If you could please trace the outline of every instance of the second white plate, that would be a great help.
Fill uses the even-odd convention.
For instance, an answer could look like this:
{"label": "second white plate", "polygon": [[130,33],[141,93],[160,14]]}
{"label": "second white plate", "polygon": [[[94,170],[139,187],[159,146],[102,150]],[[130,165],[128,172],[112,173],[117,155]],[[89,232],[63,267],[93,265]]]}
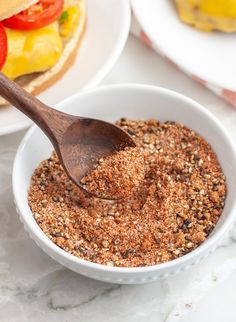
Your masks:
{"label": "second white plate", "polygon": [[[38,96],[39,98],[49,105],[53,106],[62,100],[74,94],[84,88],[95,86],[103,79],[113,66],[119,57],[123,49],[127,39],[130,27],[130,8],[128,0],[88,0],[86,31],[82,40],[81,46],[79,49],[76,61],[74,64],[60,80],[51,87]],[[0,108],[0,135],[8,134],[23,129],[31,124],[30,120],[14,108],[9,106]]]}
{"label": "second white plate", "polygon": [[207,33],[199,31],[181,22],[178,15],[174,0],[131,0],[134,13],[142,27],[144,31],[153,43],[154,47],[158,48],[161,52],[180,67],[184,71],[207,82],[216,86],[234,91],[236,90],[236,62],[235,58],[236,46],[236,33],[229,34],[218,32]]}

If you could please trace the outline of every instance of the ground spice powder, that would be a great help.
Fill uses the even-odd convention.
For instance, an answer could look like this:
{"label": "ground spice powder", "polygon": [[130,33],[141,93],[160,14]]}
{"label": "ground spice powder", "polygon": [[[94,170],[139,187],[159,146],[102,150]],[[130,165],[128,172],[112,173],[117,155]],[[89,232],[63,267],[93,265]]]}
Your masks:
{"label": "ground spice powder", "polygon": [[92,171],[81,180],[81,184],[82,183],[85,190],[96,196],[106,199],[116,199],[125,198],[134,193],[135,190],[140,186],[144,179],[145,173],[144,154],[140,149],[127,147],[125,149],[105,158],[100,159],[98,163]]}
{"label": "ground spice powder", "polygon": [[[53,242],[66,251],[81,258],[94,262],[111,266],[128,267],[134,267],[152,265],[165,262],[184,255],[196,248],[204,241],[214,228],[223,210],[226,194],[226,182],[215,153],[207,142],[193,131],[182,125],[172,122],[161,123],[157,120],[137,121],[128,120],[123,118],[116,123],[132,136],[137,145],[137,151],[144,157],[145,175],[140,186],[131,194],[127,192],[121,200],[104,200],[88,196],[70,181],[61,166],[55,153],[48,159],[42,162],[36,170],[33,175],[28,197],[29,204],[36,221],[44,232]],[[124,191],[128,190],[129,186],[127,182]]]}

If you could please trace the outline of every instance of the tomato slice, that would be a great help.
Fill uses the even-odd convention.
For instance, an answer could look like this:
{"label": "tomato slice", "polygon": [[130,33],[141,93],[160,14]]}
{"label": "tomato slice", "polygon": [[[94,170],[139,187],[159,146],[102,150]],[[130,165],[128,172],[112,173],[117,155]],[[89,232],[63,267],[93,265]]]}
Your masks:
{"label": "tomato slice", "polygon": [[6,32],[1,22],[0,23],[0,69],[2,68],[6,60],[7,56],[7,37]]}
{"label": "tomato slice", "polygon": [[31,30],[40,28],[45,26],[58,19],[62,13],[63,10],[64,0],[41,0],[27,9],[7,19],[3,20],[3,24],[7,27],[12,29],[21,30]]}

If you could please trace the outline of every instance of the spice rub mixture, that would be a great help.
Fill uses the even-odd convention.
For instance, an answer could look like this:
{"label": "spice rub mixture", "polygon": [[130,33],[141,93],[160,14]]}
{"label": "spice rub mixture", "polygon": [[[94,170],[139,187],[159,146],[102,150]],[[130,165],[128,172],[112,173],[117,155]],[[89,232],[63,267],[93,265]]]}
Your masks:
{"label": "spice rub mixture", "polygon": [[172,122],[162,123],[156,120],[134,121],[122,118],[116,124],[129,133],[137,145],[137,152],[144,157],[145,176],[138,188],[130,195],[129,190],[129,181],[125,185],[123,191],[124,198],[117,200],[104,200],[89,196],[69,180],[58,160],[54,152],[51,157],[41,163],[34,173],[29,191],[28,200],[33,214],[37,222],[46,235],[56,244],[67,252],[86,260],[111,266],[128,267],[134,267],[152,265],[169,261],[188,253],[200,245],[207,237],[214,228],[223,210],[226,194],[226,182],[215,153],[207,142],[193,131],[182,125]]}
{"label": "spice rub mixture", "polygon": [[99,197],[105,199],[115,199],[126,198],[130,195],[142,184],[145,174],[144,154],[140,149],[127,147],[125,149],[120,151],[105,158],[100,159],[98,163],[93,170],[88,173],[81,181],[85,190],[91,194]]}

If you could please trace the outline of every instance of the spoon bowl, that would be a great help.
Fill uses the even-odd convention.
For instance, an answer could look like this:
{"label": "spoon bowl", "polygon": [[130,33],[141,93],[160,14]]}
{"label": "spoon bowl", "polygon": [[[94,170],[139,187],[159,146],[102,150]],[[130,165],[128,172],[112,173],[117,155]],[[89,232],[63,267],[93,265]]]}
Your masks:
{"label": "spoon bowl", "polygon": [[99,159],[110,155],[123,149],[128,146],[132,147],[136,146],[130,136],[118,127],[110,123],[103,121],[94,119],[73,117],[71,123],[63,133],[55,148],[60,160],[63,160],[63,165],[66,172],[75,183],[84,189],[84,185],[80,184],[81,179],[95,166]]}

